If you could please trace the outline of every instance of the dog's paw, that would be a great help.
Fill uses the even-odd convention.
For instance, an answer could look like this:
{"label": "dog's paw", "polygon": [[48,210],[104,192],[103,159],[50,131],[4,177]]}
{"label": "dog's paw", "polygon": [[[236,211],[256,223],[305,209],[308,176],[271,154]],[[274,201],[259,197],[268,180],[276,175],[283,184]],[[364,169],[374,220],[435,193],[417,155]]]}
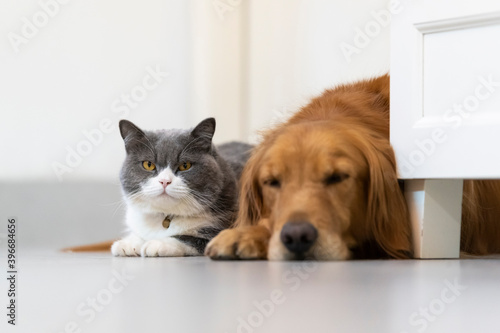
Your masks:
{"label": "dog's paw", "polygon": [[121,240],[114,242],[111,248],[111,251],[114,256],[140,256],[142,252],[140,252],[143,242],[135,238],[129,237],[130,238],[125,238]]}
{"label": "dog's paw", "polygon": [[230,260],[231,259],[266,259],[270,234],[267,228],[260,226],[254,226],[250,227],[242,227],[224,230],[208,243],[204,254],[208,256],[212,259]]}
{"label": "dog's paw", "polygon": [[144,257],[176,257],[180,256],[193,255],[192,251],[187,251],[190,250],[185,248],[187,247],[177,240],[172,238],[166,238],[168,239],[156,240],[152,240],[148,241],[142,246],[141,251],[141,255]]}

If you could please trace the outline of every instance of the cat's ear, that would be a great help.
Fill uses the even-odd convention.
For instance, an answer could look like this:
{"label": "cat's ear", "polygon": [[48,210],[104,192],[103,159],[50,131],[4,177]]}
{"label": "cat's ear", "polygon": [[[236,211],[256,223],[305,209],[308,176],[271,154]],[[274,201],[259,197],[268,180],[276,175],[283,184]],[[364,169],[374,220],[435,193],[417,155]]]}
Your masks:
{"label": "cat's ear", "polygon": [[213,135],[214,135],[216,124],[216,122],[214,118],[207,118],[199,123],[192,131],[191,134],[194,138],[201,138],[205,139],[211,143]]}
{"label": "cat's ear", "polygon": [[127,120],[120,120],[119,125],[120,133],[124,141],[127,153],[131,151],[133,147],[145,140],[147,141],[146,135],[141,129],[131,122]]}
{"label": "cat's ear", "polygon": [[120,120],[119,125],[120,133],[122,137],[124,140],[129,136],[133,135],[134,136],[138,135],[139,136],[143,136],[145,135],[143,131],[141,129],[131,122],[127,120]]}
{"label": "cat's ear", "polygon": [[205,151],[210,151],[212,144],[212,139],[215,131],[216,123],[214,118],[207,118],[199,123],[191,132],[191,136],[195,139],[191,143],[191,145]]}

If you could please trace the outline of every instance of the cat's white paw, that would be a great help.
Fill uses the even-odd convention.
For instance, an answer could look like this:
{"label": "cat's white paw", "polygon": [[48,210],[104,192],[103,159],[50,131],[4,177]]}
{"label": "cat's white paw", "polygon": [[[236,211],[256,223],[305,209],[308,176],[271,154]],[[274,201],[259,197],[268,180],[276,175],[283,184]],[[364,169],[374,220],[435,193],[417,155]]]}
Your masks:
{"label": "cat's white paw", "polygon": [[125,238],[114,242],[111,248],[111,251],[114,256],[141,256],[141,247],[143,244],[143,242],[133,238]]}
{"label": "cat's white paw", "polygon": [[177,240],[172,238],[166,238],[168,239],[156,240],[152,240],[148,241],[142,246],[141,251],[141,255],[144,257],[172,257],[181,256],[192,255],[190,249],[186,249],[186,246]]}

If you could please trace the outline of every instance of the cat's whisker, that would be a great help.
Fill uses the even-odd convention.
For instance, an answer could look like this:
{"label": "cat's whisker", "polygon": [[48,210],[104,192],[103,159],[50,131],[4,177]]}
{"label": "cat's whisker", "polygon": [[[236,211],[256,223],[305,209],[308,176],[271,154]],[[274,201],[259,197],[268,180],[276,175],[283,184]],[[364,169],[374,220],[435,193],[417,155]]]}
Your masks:
{"label": "cat's whisker", "polygon": [[125,196],[126,200],[131,201],[135,201],[137,199],[148,195],[148,193],[146,193],[143,191],[136,191],[138,192],[134,192]]}
{"label": "cat's whisker", "polygon": [[101,206],[105,207],[110,206],[114,206],[112,205],[118,204],[124,201],[122,200],[124,199],[120,199],[120,200],[115,201],[101,204]]}
{"label": "cat's whisker", "polygon": [[140,196],[142,195],[142,191],[138,191],[136,192],[130,193],[126,195],[126,198],[129,199],[135,199],[135,198]]}
{"label": "cat's whisker", "polygon": [[177,186],[174,188],[169,188],[170,193],[171,192],[182,193],[189,193],[189,190],[186,188],[182,188]]}
{"label": "cat's whisker", "polygon": [[207,215],[205,211],[208,206],[205,203],[201,202],[194,197],[193,194],[188,192],[181,200],[188,202],[188,204],[196,208],[196,211],[199,213],[203,213],[203,215]]}
{"label": "cat's whisker", "polygon": [[205,197],[200,194],[193,192],[191,192],[190,195],[191,195],[198,201],[203,205],[206,206],[211,209],[218,214],[224,215],[229,213],[231,213],[227,211],[220,208],[216,206],[215,205],[209,198]]}
{"label": "cat's whisker", "polygon": [[120,208],[126,208],[126,204],[123,200],[121,203],[119,203],[113,212],[112,217],[114,217]]}
{"label": "cat's whisker", "polygon": [[204,217],[209,216],[204,212],[205,208],[204,207],[200,207],[200,205],[190,200],[186,197],[182,200],[186,202],[188,207],[190,207],[189,211],[190,209],[189,215],[193,216]]}

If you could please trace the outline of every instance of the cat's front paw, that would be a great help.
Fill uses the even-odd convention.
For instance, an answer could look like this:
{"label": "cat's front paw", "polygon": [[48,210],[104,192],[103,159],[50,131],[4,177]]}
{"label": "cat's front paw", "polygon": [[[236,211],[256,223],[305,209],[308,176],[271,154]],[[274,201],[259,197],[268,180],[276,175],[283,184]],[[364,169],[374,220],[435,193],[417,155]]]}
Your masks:
{"label": "cat's front paw", "polygon": [[224,230],[208,243],[204,254],[208,256],[212,259],[228,260],[235,259],[266,259],[267,257],[268,246],[270,235],[268,229],[262,226],[251,226],[247,227],[239,227],[232,229],[228,229]]}
{"label": "cat's front paw", "polygon": [[125,238],[114,242],[111,248],[111,251],[114,256],[140,256],[141,254],[140,250],[143,242],[133,238]]}
{"label": "cat's front paw", "polygon": [[148,241],[142,246],[141,251],[141,255],[144,257],[174,257],[190,255],[194,255],[196,254],[194,250],[187,247],[177,240],[172,238],[166,238],[168,239],[156,240],[152,240]]}

